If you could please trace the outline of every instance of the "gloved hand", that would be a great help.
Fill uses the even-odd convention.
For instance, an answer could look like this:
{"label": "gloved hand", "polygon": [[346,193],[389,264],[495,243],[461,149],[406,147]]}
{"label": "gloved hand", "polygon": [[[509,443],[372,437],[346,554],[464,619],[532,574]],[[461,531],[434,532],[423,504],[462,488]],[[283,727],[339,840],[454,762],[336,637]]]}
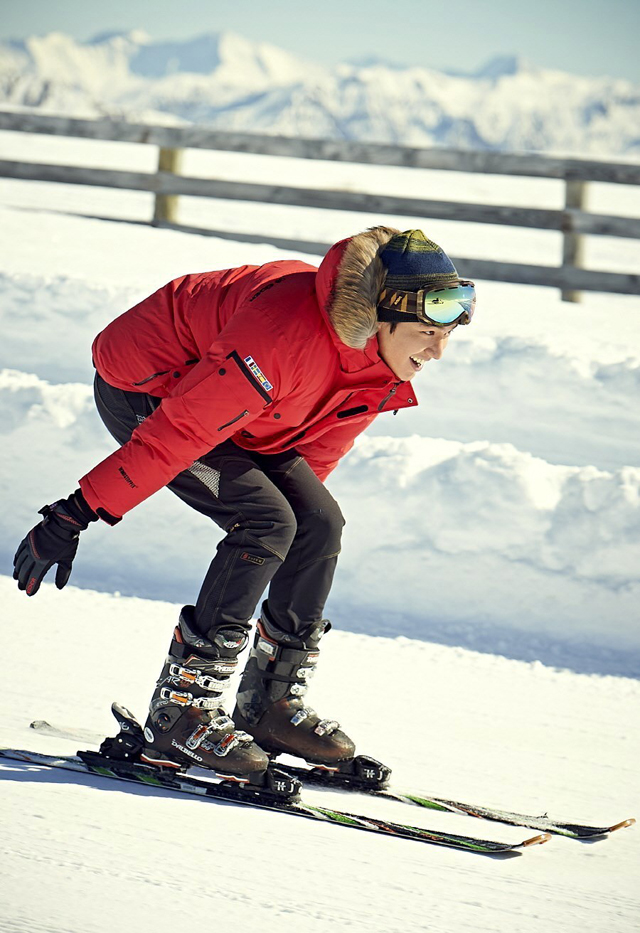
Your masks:
{"label": "gloved hand", "polygon": [[18,588],[25,591],[29,597],[36,594],[45,575],[53,564],[58,564],[55,579],[56,586],[61,590],[68,581],[77,549],[80,531],[85,530],[89,523],[97,520],[98,516],[88,505],[80,489],[67,498],[45,506],[38,512],[44,516],[42,521],[31,530],[21,543],[14,558],[14,567],[13,578],[18,581]]}

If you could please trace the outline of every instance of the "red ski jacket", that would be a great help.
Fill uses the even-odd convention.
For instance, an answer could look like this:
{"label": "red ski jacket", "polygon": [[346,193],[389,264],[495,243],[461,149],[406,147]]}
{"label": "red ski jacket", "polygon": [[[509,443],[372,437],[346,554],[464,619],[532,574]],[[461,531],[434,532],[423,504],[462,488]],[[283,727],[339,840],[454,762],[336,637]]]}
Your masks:
{"label": "red ski jacket", "polygon": [[396,231],[389,228],[376,228],[332,246],[318,269],[300,261],[282,261],[185,276],[171,282],[110,323],[93,344],[94,363],[100,376],[113,387],[147,393],[163,400],[155,411],[135,429],[131,439],[80,479],[80,486],[89,505],[119,518],[195,462],[202,455],[229,438],[243,448],[269,454],[295,448],[323,481],[378,413],[418,404],[409,382],[400,382],[378,353],[376,302],[385,274],[377,253]]}

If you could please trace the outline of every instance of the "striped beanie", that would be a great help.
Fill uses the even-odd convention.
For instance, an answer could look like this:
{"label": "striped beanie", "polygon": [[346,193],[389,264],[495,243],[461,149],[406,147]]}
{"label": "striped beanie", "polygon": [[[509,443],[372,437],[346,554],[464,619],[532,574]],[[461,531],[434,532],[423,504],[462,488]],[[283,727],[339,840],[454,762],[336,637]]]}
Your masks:
{"label": "striped beanie", "polygon": [[444,283],[458,279],[454,265],[442,248],[426,237],[421,230],[410,230],[393,236],[380,252],[379,256],[387,271],[384,288],[408,291],[417,291],[427,285],[434,283]]}

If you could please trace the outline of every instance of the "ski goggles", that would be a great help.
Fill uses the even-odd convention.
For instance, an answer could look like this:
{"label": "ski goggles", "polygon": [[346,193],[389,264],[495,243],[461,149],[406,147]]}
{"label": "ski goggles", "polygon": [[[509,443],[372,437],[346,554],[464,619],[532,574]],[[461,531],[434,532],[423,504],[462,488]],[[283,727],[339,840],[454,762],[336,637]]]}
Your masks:
{"label": "ski goggles", "polygon": [[453,324],[469,324],[473,316],[476,302],[475,284],[468,280],[458,280],[450,283],[427,286],[417,291],[406,291],[383,288],[378,301],[378,319],[387,322],[405,322],[413,317],[431,325],[442,326]]}

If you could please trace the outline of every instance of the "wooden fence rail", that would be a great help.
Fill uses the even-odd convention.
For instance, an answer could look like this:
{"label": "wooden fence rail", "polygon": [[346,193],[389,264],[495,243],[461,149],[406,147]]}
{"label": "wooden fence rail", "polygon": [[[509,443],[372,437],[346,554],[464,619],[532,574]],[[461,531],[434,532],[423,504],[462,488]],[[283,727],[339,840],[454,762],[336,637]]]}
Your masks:
{"label": "wooden fence rail", "polygon": [[[82,120],[18,112],[0,112],[0,130],[152,144],[161,147],[157,173],[149,173],[0,160],[0,176],[17,179],[137,190],[155,193],[154,224],[187,229],[177,223],[177,196],[184,195],[391,215],[399,215],[550,230],[563,233],[563,263],[560,267],[540,266],[452,257],[467,275],[493,280],[560,287],[564,300],[577,300],[582,290],[640,294],[640,275],[603,272],[581,268],[584,234],[640,239],[640,218],[594,214],[585,210],[587,182],[592,181],[631,185],[640,185],[640,165],[503,153],[414,148],[344,141],[315,140],[215,131],[192,126],[168,127],[99,120]],[[381,165],[564,179],[566,186],[565,208],[556,210],[452,202],[347,191],[225,181],[180,175],[180,155],[186,147]],[[311,252],[328,245],[260,236],[254,239]],[[234,239],[253,240],[252,235],[231,234]]]}

